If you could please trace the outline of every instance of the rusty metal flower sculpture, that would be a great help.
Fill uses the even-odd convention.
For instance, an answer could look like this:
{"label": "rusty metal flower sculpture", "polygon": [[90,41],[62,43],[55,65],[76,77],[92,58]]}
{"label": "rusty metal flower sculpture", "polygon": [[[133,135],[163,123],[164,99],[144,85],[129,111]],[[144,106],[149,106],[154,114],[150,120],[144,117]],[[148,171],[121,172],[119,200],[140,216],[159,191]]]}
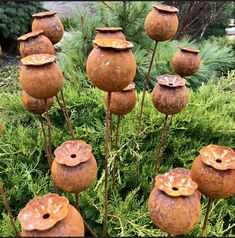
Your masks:
{"label": "rusty metal flower sculpture", "polygon": [[157,176],[155,180],[155,185],[150,195],[148,202],[148,210],[151,218],[155,225],[164,231],[170,234],[175,235],[182,235],[187,233],[194,229],[198,223],[200,216],[201,212],[201,208],[199,192],[197,190],[197,185],[191,178],[190,174],[190,170],[185,169],[181,168],[177,168],[162,175]]}
{"label": "rusty metal flower sculpture", "polygon": [[19,214],[18,217],[21,223],[22,229],[21,236],[56,236],[54,237],[63,236],[84,236],[84,227],[83,220],[80,214],[74,207],[70,205],[68,199],[60,196],[56,194],[47,194],[46,196],[40,197],[35,198],[29,201],[25,208],[22,209]]}
{"label": "rusty metal flower sculpture", "polygon": [[94,39],[95,40],[99,39],[100,38],[111,38],[115,39],[126,40],[125,36],[123,32],[123,29],[120,27],[97,27],[96,29],[98,32]]}

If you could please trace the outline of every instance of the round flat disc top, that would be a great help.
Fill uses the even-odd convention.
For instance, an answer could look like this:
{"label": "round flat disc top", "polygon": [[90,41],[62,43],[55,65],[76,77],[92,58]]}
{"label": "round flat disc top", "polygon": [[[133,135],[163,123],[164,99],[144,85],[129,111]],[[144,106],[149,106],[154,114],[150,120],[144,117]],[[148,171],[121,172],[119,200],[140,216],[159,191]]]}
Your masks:
{"label": "round flat disc top", "polygon": [[171,13],[175,13],[179,11],[176,7],[171,6],[164,4],[157,3],[153,5],[153,9],[154,8],[160,11]]}
{"label": "round flat disc top", "polygon": [[122,90],[123,91],[131,91],[135,89],[135,84],[133,81],[132,83],[127,86],[127,87]]}
{"label": "round flat disc top", "polygon": [[37,54],[33,55],[30,55],[26,57],[21,59],[21,62],[25,65],[31,65],[38,66],[48,64],[54,62],[55,62],[56,57],[54,55],[46,54]]}
{"label": "round flat disc top", "polygon": [[95,40],[93,40],[93,44],[94,44],[101,48],[110,48],[118,50],[122,50],[129,49],[133,48],[133,44],[129,41],[117,39],[105,38],[99,38]]}
{"label": "round flat disc top", "polygon": [[55,11],[44,11],[46,12],[41,12],[33,14],[32,16],[36,18],[39,18],[51,16],[55,15],[57,12]]}
{"label": "round flat disc top", "polygon": [[23,35],[16,39],[19,41],[24,41],[30,38],[36,37],[37,36],[43,33],[43,30],[36,30],[38,31],[34,31]]}
{"label": "round flat disc top", "polygon": [[105,32],[112,32],[121,31],[124,29],[120,27],[98,27],[94,29],[98,30],[96,31]]}
{"label": "round flat disc top", "polygon": [[184,51],[192,53],[199,53],[200,51],[201,50],[190,47],[183,46],[179,46],[179,48],[183,51]]}
{"label": "round flat disc top", "polygon": [[160,85],[171,87],[177,87],[184,86],[186,84],[186,80],[183,78],[177,75],[173,75],[165,74],[166,75],[161,75],[157,77],[157,80]]}
{"label": "round flat disc top", "polygon": [[200,158],[203,163],[212,167],[217,170],[224,170],[231,169],[235,169],[235,152],[230,148],[225,146],[221,146],[215,145],[211,144],[213,145],[210,145],[201,149],[200,152]]}

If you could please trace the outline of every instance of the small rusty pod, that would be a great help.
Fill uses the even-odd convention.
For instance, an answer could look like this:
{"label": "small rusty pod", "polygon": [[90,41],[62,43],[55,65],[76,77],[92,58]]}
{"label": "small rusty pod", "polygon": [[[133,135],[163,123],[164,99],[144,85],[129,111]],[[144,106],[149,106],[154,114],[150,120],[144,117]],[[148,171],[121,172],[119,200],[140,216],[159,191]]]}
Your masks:
{"label": "small rusty pod", "polygon": [[[132,111],[135,106],[137,98],[137,96],[135,90],[135,85],[136,84],[132,83],[130,85],[121,91],[115,92],[114,91],[111,95],[110,110],[113,114],[121,116],[123,116],[127,114]],[[105,103],[107,107],[108,99],[107,94],[105,97]]]}
{"label": "small rusty pod", "polygon": [[224,197],[232,196],[235,192],[235,152],[231,148],[224,146],[212,145],[208,145],[210,146],[205,147],[200,150],[200,154],[193,162],[191,171],[192,175],[192,179],[198,184],[198,190],[203,194],[210,198],[215,199],[226,198]]}
{"label": "small rusty pod", "polygon": [[97,164],[95,158],[92,153],[92,147],[81,140],[77,140],[75,141],[68,141],[64,142],[61,146],[56,149],[54,153],[55,157],[52,164],[52,175],[54,182],[56,186],[64,191],[72,193],[78,193],[83,191],[89,187],[95,181],[97,173]]}
{"label": "small rusty pod", "polygon": [[135,58],[130,48],[133,48],[133,44],[131,42],[117,39],[100,39],[94,40],[93,42],[96,46],[90,53],[87,60],[86,66],[86,70],[89,80],[97,87],[102,90],[109,92],[114,92],[119,91],[123,89],[129,85],[134,79],[136,72],[136,63]]}
{"label": "small rusty pod", "polygon": [[21,59],[23,66],[21,66],[20,75],[20,80],[23,90],[33,98],[42,99],[48,99],[54,97],[61,89],[63,85],[64,78],[61,70],[59,66],[55,62],[55,56],[47,54],[37,54],[35,55],[31,55]]}
{"label": "small rusty pod", "polygon": [[94,39],[95,40],[96,40],[100,38],[110,38],[117,39],[126,40],[125,35],[123,33],[123,29],[120,27],[97,27],[96,29],[98,32]]}
{"label": "small rusty pod", "polygon": [[152,101],[156,109],[161,112],[167,115],[173,115],[180,112],[181,111],[185,108],[188,103],[189,97],[189,91],[185,84],[186,84],[186,80],[177,75],[169,75],[165,74],[167,75],[160,75],[157,79],[158,82],[154,88],[153,92],[152,93]]}
{"label": "small rusty pod", "polygon": [[174,55],[172,63],[174,70],[176,73],[183,77],[186,76],[190,76],[194,74],[199,70],[200,66],[200,57],[199,53],[200,51],[196,49],[190,47],[186,47],[180,46],[180,51],[179,51]]}
{"label": "small rusty pod", "polygon": [[[42,114],[46,112],[46,108],[45,101],[42,99],[37,99],[30,96],[25,92],[23,90],[22,95],[22,101],[24,106],[26,110],[34,114]],[[53,98],[49,98],[48,100],[47,98],[47,104],[48,110],[52,107],[53,103],[54,103]]]}
{"label": "small rusty pod", "polygon": [[21,223],[22,229],[21,236],[24,237],[51,237],[49,236],[58,237],[64,236],[68,237],[73,236],[84,237],[84,226],[83,219],[78,211],[74,207],[70,205],[68,199],[65,197],[60,196],[56,194],[48,194],[41,197],[37,197],[31,200],[27,203],[26,207],[21,210],[18,216]]}
{"label": "small rusty pod", "polygon": [[42,12],[31,15],[35,18],[34,19],[32,23],[32,31],[43,30],[43,34],[48,38],[49,38],[52,43],[55,44],[59,42],[62,38],[64,33],[64,28],[62,23],[60,19],[56,14],[56,11],[45,11],[47,12]]}
{"label": "small rusty pod", "polygon": [[153,5],[153,9],[152,10],[147,16],[145,22],[145,30],[149,37],[158,42],[161,41],[165,41],[170,39],[174,36],[177,31],[179,22],[177,14],[178,10],[177,8],[163,4],[158,3]]}
{"label": "small rusty pod", "polygon": [[200,194],[197,190],[197,185],[191,178],[190,174],[190,170],[185,169],[181,168],[177,168],[166,173],[155,178],[156,182],[154,187],[150,195],[148,202],[148,208],[149,214],[152,220],[157,227],[166,232],[173,235],[182,235],[187,233],[194,229],[198,223],[200,218],[201,213]]}
{"label": "small rusty pod", "polygon": [[25,57],[29,55],[37,54],[41,54],[45,53],[46,54],[50,54],[55,55],[55,51],[53,46],[51,42],[47,37],[43,35],[43,30],[40,30],[32,32],[23,35],[17,39],[19,42],[20,48],[19,46],[21,57]]}

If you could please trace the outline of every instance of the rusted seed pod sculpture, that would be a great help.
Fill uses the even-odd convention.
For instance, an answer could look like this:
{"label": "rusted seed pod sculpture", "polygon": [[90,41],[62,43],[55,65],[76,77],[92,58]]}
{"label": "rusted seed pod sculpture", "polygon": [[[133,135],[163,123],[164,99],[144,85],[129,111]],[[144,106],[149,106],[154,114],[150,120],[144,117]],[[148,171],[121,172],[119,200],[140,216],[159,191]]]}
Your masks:
{"label": "rusted seed pod sculpture", "polygon": [[224,146],[212,145],[207,146],[201,149],[200,154],[194,161],[192,165],[192,178],[198,185],[198,190],[203,194],[209,198],[208,204],[201,236],[205,236],[207,223],[210,211],[212,205],[213,199],[219,199],[231,196],[235,193],[235,152],[231,148]]}
{"label": "rusted seed pod sculpture", "polygon": [[42,12],[34,14],[33,15],[34,19],[32,25],[32,31],[43,30],[43,34],[48,38],[49,38],[52,43],[55,44],[59,42],[62,38],[64,33],[64,28],[62,23],[58,16],[56,15],[56,11],[45,11],[47,12]]}
{"label": "rusted seed pod sculpture", "polygon": [[55,56],[47,54],[37,54],[35,55],[31,55],[21,59],[23,66],[21,66],[20,76],[20,80],[23,90],[33,98],[42,99],[48,99],[54,97],[61,89],[63,84],[64,78],[61,70],[59,66],[55,62]]}
{"label": "rusted seed pod sculpture", "polygon": [[110,38],[117,39],[126,40],[125,35],[123,33],[123,29],[120,27],[97,27],[96,29],[98,32],[94,39],[95,40],[96,40],[100,38]]}
{"label": "rusted seed pod sculpture", "polygon": [[149,214],[152,220],[157,227],[171,235],[183,235],[189,232],[195,228],[199,221],[201,210],[200,198],[200,194],[197,190],[197,184],[191,179],[190,174],[190,170],[185,169],[181,168],[177,168],[162,175],[157,176],[155,180],[155,185],[150,195],[148,202],[148,208]]}
{"label": "rusted seed pod sculpture", "polygon": [[55,51],[53,46],[51,42],[47,37],[43,35],[43,30],[40,30],[32,32],[23,35],[17,39],[19,42],[19,48],[21,56],[21,57],[25,57],[29,55],[38,54],[50,54],[55,55]]}
{"label": "rusted seed pod sculpture", "polygon": [[190,76],[194,74],[199,70],[200,66],[200,57],[199,53],[200,51],[191,47],[186,47],[180,46],[179,49],[181,50],[174,55],[172,63],[175,73],[176,73],[183,77],[186,76]]}
{"label": "rusted seed pod sculpture", "polygon": [[26,237],[47,237],[52,236],[56,237],[65,236],[73,236],[84,237],[84,228],[83,219],[78,211],[71,205],[66,197],[63,197],[56,194],[48,194],[41,197],[37,197],[29,201],[25,208],[22,209],[19,214],[18,217],[21,223],[22,229],[21,236]]}

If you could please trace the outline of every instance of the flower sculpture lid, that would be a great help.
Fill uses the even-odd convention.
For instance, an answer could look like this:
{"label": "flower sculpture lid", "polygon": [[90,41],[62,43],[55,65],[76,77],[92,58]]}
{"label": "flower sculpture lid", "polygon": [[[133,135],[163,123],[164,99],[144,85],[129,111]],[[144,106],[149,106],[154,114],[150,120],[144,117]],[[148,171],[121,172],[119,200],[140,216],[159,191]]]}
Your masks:
{"label": "flower sculpture lid", "polygon": [[133,44],[129,41],[119,39],[105,38],[99,38],[95,40],[93,40],[93,44],[94,44],[101,48],[109,48],[117,50],[124,50],[133,48]]}
{"label": "flower sculpture lid", "polygon": [[23,35],[16,39],[19,41],[24,41],[30,38],[36,37],[37,36],[43,33],[43,30],[36,30],[38,31],[34,31]]}
{"label": "flower sculpture lid", "polygon": [[84,141],[82,140],[77,140],[73,141],[67,141],[61,144],[54,152],[55,157],[55,161],[60,164],[70,166],[76,166],[82,163],[87,161],[91,158],[92,154],[92,147]]}
{"label": "flower sculpture lid", "polygon": [[235,169],[235,153],[231,148],[224,146],[220,146],[211,144],[211,145],[208,146],[201,149],[200,152],[200,158],[203,163],[212,167],[217,170],[224,170],[231,169]]}
{"label": "flower sculpture lid", "polygon": [[157,3],[153,5],[153,9],[154,8],[160,11],[164,12],[173,13],[177,13],[179,10],[175,7],[164,4]]}
{"label": "flower sculpture lid", "polygon": [[183,46],[179,46],[179,48],[180,50],[192,53],[195,53],[196,54],[200,52],[200,51],[201,50],[190,47]]}
{"label": "flower sculpture lid", "polygon": [[99,27],[95,28],[97,31],[102,32],[110,32],[123,31],[123,28],[119,27]]}
{"label": "flower sculpture lid", "polygon": [[25,65],[29,66],[30,65],[35,66],[39,66],[47,64],[54,62],[55,62],[56,58],[56,56],[48,54],[36,54],[34,55],[30,55],[21,59],[21,62]]}
{"label": "flower sculpture lid", "polygon": [[158,176],[156,176],[155,181],[155,186],[160,190],[164,192],[168,195],[172,197],[185,196],[191,196],[197,189],[198,185],[191,179],[191,175],[190,170],[181,168],[177,168]]}
{"label": "flower sculpture lid", "polygon": [[166,75],[161,75],[157,77],[157,80],[159,84],[164,86],[173,87],[173,88],[176,87],[184,86],[186,84],[186,80],[178,75],[174,75],[164,74]]}
{"label": "flower sculpture lid", "polygon": [[32,16],[36,18],[41,18],[55,15],[57,12],[55,11],[44,11],[46,12],[41,12],[33,14]]}
{"label": "flower sculpture lid", "polygon": [[133,82],[131,83],[127,86],[127,87],[122,90],[123,91],[130,91],[135,90],[135,83]]}
{"label": "flower sculpture lid", "polygon": [[60,196],[56,194],[48,194],[46,195],[41,197],[37,197],[31,200],[27,203],[26,207],[21,210],[18,216],[18,217],[21,222],[22,228],[29,231],[36,230],[46,230],[51,228],[58,222],[62,220],[67,216],[68,212],[68,210],[69,202],[67,198]]}

